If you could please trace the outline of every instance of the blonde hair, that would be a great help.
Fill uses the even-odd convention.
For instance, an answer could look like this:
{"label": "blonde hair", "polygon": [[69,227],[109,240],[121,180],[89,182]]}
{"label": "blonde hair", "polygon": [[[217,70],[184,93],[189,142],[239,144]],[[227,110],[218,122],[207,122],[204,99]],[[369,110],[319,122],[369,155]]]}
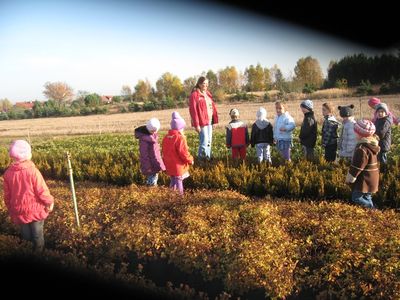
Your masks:
{"label": "blonde hair", "polygon": [[330,113],[333,113],[334,112],[334,108],[332,104],[328,102],[327,103],[323,103],[322,107],[326,108]]}

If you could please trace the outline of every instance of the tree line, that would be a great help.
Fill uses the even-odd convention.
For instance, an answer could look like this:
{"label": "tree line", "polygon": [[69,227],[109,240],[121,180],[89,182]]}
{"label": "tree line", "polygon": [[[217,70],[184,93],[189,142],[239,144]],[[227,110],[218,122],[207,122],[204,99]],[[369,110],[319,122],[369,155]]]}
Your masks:
{"label": "tree line", "polygon": [[[286,79],[277,65],[270,68],[263,67],[260,63],[248,66],[242,73],[233,66],[229,66],[216,72],[212,70],[205,71],[199,75],[187,78],[182,81],[179,77],[169,72],[162,74],[153,87],[148,79],[140,79],[133,87],[123,84],[120,95],[115,95],[110,100],[117,108],[118,112],[143,111],[181,107],[187,106],[187,100],[200,75],[205,76],[209,79],[209,88],[217,102],[225,99],[227,95],[239,99],[248,99],[246,93],[261,91],[277,90],[282,94],[293,92],[311,93],[317,90],[335,87],[344,88],[358,86],[359,94],[372,94],[372,84],[381,84],[380,93],[384,94],[400,92],[400,48],[397,54],[384,54],[379,56],[369,57],[364,54],[356,54],[345,57],[338,61],[331,61],[327,71],[327,78],[324,77],[318,60],[310,56],[301,58],[297,61],[293,74]],[[32,109],[19,109],[12,106],[11,102],[7,99],[0,100],[0,120],[11,119],[98,114],[108,113],[109,108],[98,94],[85,91],[79,91],[74,95],[73,88],[64,82],[45,82],[43,94],[49,99],[45,102],[35,101]]]}

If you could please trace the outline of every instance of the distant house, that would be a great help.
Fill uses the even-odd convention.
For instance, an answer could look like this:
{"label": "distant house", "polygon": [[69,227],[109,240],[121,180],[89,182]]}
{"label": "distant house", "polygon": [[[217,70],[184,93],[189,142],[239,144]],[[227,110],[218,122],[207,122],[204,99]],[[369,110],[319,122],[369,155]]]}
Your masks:
{"label": "distant house", "polygon": [[20,108],[32,110],[34,105],[34,102],[33,101],[30,101],[26,102],[17,102],[15,103],[15,107],[19,107]]}
{"label": "distant house", "polygon": [[101,96],[101,99],[102,103],[110,104],[112,101],[113,96],[108,95],[105,95]]}

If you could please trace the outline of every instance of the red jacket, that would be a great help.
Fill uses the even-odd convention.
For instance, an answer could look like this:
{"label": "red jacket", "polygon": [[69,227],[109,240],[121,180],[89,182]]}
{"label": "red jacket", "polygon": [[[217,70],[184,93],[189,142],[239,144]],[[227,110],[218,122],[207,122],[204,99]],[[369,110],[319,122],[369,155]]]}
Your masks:
{"label": "red jacket", "polygon": [[193,157],[189,152],[187,142],[185,137],[180,131],[176,130],[169,130],[168,134],[163,138],[162,145],[162,153],[163,159],[166,169],[166,173],[170,176],[180,176],[189,171],[189,166],[193,161]]}
{"label": "red jacket", "polygon": [[191,93],[189,101],[189,110],[191,118],[192,127],[198,127],[198,126],[202,127],[207,125],[218,124],[218,116],[215,103],[214,102],[211,93],[207,90],[207,94],[210,98],[212,102],[213,113],[212,116],[212,120],[209,120],[207,111],[206,102],[204,97],[197,89]]}
{"label": "red jacket", "polygon": [[37,221],[44,220],[49,215],[45,208],[54,202],[54,198],[50,194],[49,190],[41,174],[32,161],[28,160],[14,163],[4,172],[4,200],[9,212],[12,221],[16,224],[25,224]]}

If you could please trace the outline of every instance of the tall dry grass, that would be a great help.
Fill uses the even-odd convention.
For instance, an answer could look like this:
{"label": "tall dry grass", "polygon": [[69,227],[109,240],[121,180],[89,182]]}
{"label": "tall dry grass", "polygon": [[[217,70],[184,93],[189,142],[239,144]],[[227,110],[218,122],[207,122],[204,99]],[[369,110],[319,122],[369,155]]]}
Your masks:
{"label": "tall dry grass", "polygon": [[[72,135],[91,134],[114,133],[126,133],[133,132],[134,128],[143,124],[152,117],[156,117],[160,119],[161,125],[161,130],[168,130],[171,116],[173,109],[170,110],[103,115],[81,116],[58,118],[47,118],[0,121],[0,137],[9,138],[28,138],[31,136],[49,136]],[[240,118],[250,124],[254,122],[258,108],[262,106],[267,110],[268,118],[273,122],[275,115],[275,107],[274,102],[250,102],[242,103],[239,102],[235,103],[227,103],[217,104],[219,116],[219,123],[215,129],[221,129],[230,122],[229,111],[234,107],[240,111]],[[313,100],[316,118],[321,122],[322,118],[321,107],[324,102],[331,102],[334,106],[354,104],[356,118],[370,118],[373,112],[369,107],[367,103],[369,97],[348,97],[346,98]],[[380,96],[383,102],[387,103],[392,112],[398,117],[400,114],[400,95],[390,95],[388,96]],[[302,100],[287,101],[287,109],[294,118],[298,126],[302,121],[303,115],[299,107]],[[179,112],[186,121],[188,125],[187,130],[193,130],[190,126],[190,117],[188,108],[174,109]],[[336,116],[340,119],[337,111]]]}

